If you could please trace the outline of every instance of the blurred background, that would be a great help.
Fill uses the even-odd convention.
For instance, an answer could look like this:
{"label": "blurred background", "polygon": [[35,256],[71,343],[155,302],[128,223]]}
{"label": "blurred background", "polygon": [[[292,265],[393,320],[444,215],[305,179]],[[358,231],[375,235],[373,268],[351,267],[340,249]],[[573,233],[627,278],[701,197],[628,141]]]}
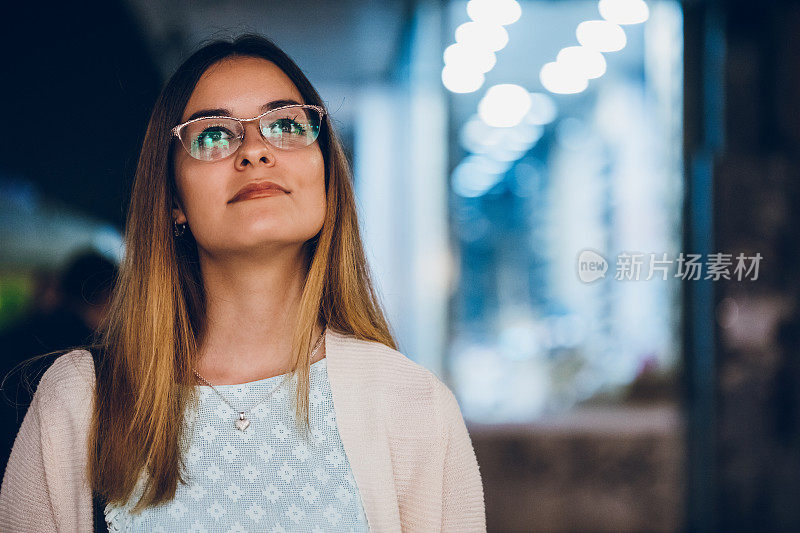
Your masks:
{"label": "blurred background", "polygon": [[[800,2],[589,0],[186,1],[110,0],[10,7],[2,23],[7,47],[0,90],[8,119],[0,152],[0,368],[4,376],[26,357],[87,341],[103,312],[122,250],[122,232],[135,164],[150,110],[164,81],[182,60],[206,40],[256,31],[272,39],[298,63],[324,98],[353,165],[360,219],[370,265],[402,352],[440,376],[456,394],[475,447],[484,485],[489,532],[800,531],[800,336],[798,318],[800,122]],[[16,372],[2,384],[3,467],[43,366],[21,379]]]}

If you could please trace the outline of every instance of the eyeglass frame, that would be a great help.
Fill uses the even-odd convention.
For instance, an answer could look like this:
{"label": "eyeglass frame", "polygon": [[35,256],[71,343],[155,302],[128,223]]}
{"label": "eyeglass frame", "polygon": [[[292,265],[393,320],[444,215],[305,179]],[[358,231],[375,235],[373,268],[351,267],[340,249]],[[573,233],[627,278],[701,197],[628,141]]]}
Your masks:
{"label": "eyeglass frame", "polygon": [[[187,121],[171,128],[171,132],[174,137],[177,137],[181,145],[188,154],[195,159],[202,161],[212,162],[217,160],[210,160],[210,161],[194,158],[186,147],[180,134],[181,130],[191,123],[209,119],[230,119],[235,120],[241,124],[243,131],[241,141],[244,142],[244,125],[247,123],[258,121],[268,114],[282,109],[299,107],[315,109],[320,115],[320,129],[326,115],[326,111],[323,107],[312,104],[287,104],[289,105],[280,106],[266,111],[258,116],[248,119],[242,119],[235,117],[219,115],[198,117]],[[285,150],[286,148],[275,146],[263,133],[259,127],[259,133],[262,139],[275,148]],[[219,159],[224,159],[235,153],[241,146],[229,155]],[[311,146],[312,143],[305,146]]]}

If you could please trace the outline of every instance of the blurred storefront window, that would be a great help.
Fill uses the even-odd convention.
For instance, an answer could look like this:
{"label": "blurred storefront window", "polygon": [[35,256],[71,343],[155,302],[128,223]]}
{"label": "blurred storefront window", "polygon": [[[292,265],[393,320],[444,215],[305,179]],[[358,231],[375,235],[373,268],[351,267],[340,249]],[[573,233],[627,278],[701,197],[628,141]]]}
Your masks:
{"label": "blurred storefront window", "polygon": [[[598,399],[615,401],[653,383],[658,391],[674,389],[679,356],[680,293],[675,261],[680,253],[682,206],[682,17],[678,2],[648,2],[647,21],[624,25],[624,45],[620,50],[580,55],[587,48],[584,21],[603,20],[597,2],[575,1],[521,1],[521,18],[506,27],[508,43],[495,53],[496,62],[477,91],[450,93],[451,123],[450,225],[457,273],[451,295],[451,340],[446,364],[466,418],[480,422],[525,422]],[[456,43],[460,25],[470,22],[466,2],[452,2],[447,9],[447,26]],[[577,268],[581,252],[607,270],[596,280],[582,279]],[[570,86],[569,72],[556,69],[583,68],[584,80]],[[636,273],[619,266],[630,256],[642,264]],[[511,83],[529,92],[518,97],[513,90],[493,87]],[[587,61],[602,56],[602,67]]]}

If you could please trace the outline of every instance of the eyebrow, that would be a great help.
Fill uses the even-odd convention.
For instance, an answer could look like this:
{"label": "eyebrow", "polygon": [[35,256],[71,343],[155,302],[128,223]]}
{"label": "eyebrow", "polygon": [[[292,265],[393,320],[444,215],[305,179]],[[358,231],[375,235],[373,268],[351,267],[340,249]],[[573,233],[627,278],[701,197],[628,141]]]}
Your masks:
{"label": "eyebrow", "polygon": [[[185,122],[201,117],[216,116],[231,116],[231,111],[223,108],[218,108],[214,109],[208,109],[200,110],[192,114]],[[291,99],[281,99],[277,100],[271,101],[261,106],[260,110],[262,113],[275,108],[290,105],[302,105],[301,103]]]}

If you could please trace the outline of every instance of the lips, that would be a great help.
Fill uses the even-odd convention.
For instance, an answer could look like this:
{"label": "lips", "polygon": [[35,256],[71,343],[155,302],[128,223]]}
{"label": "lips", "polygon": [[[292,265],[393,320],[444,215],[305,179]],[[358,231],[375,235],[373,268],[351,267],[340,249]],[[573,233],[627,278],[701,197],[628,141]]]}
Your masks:
{"label": "lips", "polygon": [[290,191],[276,183],[269,181],[260,181],[256,182],[252,182],[246,185],[236,193],[236,195],[227,203],[233,203],[254,196],[267,194],[271,192],[274,193],[284,193],[288,194]]}

